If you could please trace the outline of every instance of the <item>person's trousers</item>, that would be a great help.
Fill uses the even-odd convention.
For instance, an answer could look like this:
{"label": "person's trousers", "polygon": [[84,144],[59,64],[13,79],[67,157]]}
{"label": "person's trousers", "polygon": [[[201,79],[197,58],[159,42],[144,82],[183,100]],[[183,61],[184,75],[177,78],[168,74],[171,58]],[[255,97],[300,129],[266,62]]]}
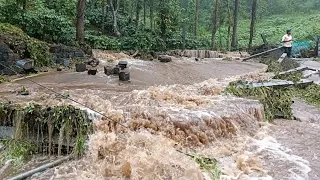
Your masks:
{"label": "person's trousers", "polygon": [[291,51],[292,47],[284,47],[284,53],[287,53],[287,57],[289,57],[290,59],[291,55]]}

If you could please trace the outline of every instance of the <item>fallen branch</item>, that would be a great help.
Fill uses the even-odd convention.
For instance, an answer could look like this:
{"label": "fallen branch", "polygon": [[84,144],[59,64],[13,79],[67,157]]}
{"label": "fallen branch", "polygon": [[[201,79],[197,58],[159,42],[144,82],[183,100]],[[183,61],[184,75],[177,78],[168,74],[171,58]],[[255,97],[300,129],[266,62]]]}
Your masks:
{"label": "fallen branch", "polygon": [[65,157],[50,163],[43,165],[39,167],[26,172],[20,174],[16,176],[9,179],[10,180],[19,180],[24,179],[28,177],[33,175],[34,174],[45,170],[56,166],[72,158],[70,157],[72,156],[67,156]]}

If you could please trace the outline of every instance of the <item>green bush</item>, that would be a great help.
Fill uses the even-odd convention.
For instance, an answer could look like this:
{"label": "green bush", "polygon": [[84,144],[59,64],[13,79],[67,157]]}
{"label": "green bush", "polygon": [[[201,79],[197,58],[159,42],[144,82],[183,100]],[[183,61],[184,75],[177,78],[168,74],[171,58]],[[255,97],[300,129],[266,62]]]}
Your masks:
{"label": "green bush", "polygon": [[22,17],[23,13],[20,7],[18,7],[16,3],[13,1],[5,1],[7,2],[0,3],[0,22],[4,22],[12,24],[17,25],[22,21]]}
{"label": "green bush", "polygon": [[49,52],[49,47],[47,43],[43,42],[33,38],[29,38],[27,41],[27,49],[30,54],[30,58],[34,60],[34,63],[35,67],[43,67],[51,65],[51,55]]}
{"label": "green bush", "polygon": [[120,50],[121,45],[116,38],[106,36],[102,35],[100,36],[87,34],[85,37],[86,42],[88,42],[92,48],[96,49],[111,50]]}
{"label": "green bush", "polygon": [[76,0],[51,0],[46,2],[45,4],[47,8],[52,9],[60,15],[66,16],[67,17],[72,20],[75,20],[76,14]]}
{"label": "green bush", "polygon": [[42,8],[35,11],[28,11],[25,16],[25,18],[23,22],[21,22],[22,27],[25,27],[25,32],[29,35],[35,38],[43,40],[49,42],[59,42],[67,44],[69,44],[73,41],[74,41],[75,34],[75,30],[72,26],[72,23],[68,20],[62,16],[58,14],[55,10],[51,10],[46,8]]}

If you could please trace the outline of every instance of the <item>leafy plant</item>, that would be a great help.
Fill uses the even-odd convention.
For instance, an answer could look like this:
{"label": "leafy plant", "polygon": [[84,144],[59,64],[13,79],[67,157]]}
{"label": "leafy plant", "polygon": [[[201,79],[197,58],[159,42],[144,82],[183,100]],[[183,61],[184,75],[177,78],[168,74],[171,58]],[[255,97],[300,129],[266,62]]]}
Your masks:
{"label": "leafy plant", "polygon": [[49,42],[58,42],[56,43],[62,42],[66,44],[70,44],[70,42],[74,41],[75,34],[75,30],[72,26],[71,22],[69,20],[62,16],[58,14],[55,10],[44,8],[40,8],[35,11],[28,11],[25,15],[24,21],[21,22],[21,25],[26,28],[24,28],[26,33],[31,36],[35,38],[43,40]]}
{"label": "leafy plant", "polygon": [[213,180],[219,180],[221,175],[221,170],[218,168],[217,161],[214,159],[207,158],[199,156],[195,156],[194,158],[195,162],[199,164],[201,168],[207,172]]}
{"label": "leafy plant", "polygon": [[6,76],[0,75],[0,84],[5,82],[9,82],[9,80]]}
{"label": "leafy plant", "polygon": [[287,87],[264,87],[252,88],[250,87],[245,85],[239,86],[238,82],[233,82],[227,87],[225,91],[239,97],[245,97],[254,99],[258,100],[264,105],[265,117],[266,120],[270,121],[279,116],[279,115],[282,116],[287,119],[291,119],[292,117],[292,111],[291,107],[292,103],[292,99],[293,95],[291,89]]}
{"label": "leafy plant", "polygon": [[21,167],[25,160],[36,151],[34,144],[26,140],[6,139],[1,139],[0,141],[4,146],[4,150],[0,152],[0,164],[4,164],[7,160],[13,160],[13,165],[17,168]]}
{"label": "leafy plant", "polygon": [[311,85],[305,88],[297,88],[294,93],[296,97],[299,97],[314,105],[315,105],[320,108],[320,85],[314,84]]}
{"label": "leafy plant", "polygon": [[51,65],[52,61],[51,60],[52,58],[50,53],[49,50],[48,44],[46,43],[33,38],[29,38],[25,41],[27,41],[27,49],[30,54],[30,58],[34,60],[34,65],[37,67],[42,67]]}

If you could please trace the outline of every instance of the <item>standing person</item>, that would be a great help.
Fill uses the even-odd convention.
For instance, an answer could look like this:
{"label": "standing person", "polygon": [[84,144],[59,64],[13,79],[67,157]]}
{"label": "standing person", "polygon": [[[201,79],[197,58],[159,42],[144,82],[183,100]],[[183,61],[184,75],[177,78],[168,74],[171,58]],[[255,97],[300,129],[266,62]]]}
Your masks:
{"label": "standing person", "polygon": [[291,29],[289,29],[288,31],[287,29],[287,34],[285,34],[282,38],[283,45],[284,49],[284,52],[287,53],[287,57],[291,58],[289,57],[291,57],[292,41],[293,39],[291,33]]}

